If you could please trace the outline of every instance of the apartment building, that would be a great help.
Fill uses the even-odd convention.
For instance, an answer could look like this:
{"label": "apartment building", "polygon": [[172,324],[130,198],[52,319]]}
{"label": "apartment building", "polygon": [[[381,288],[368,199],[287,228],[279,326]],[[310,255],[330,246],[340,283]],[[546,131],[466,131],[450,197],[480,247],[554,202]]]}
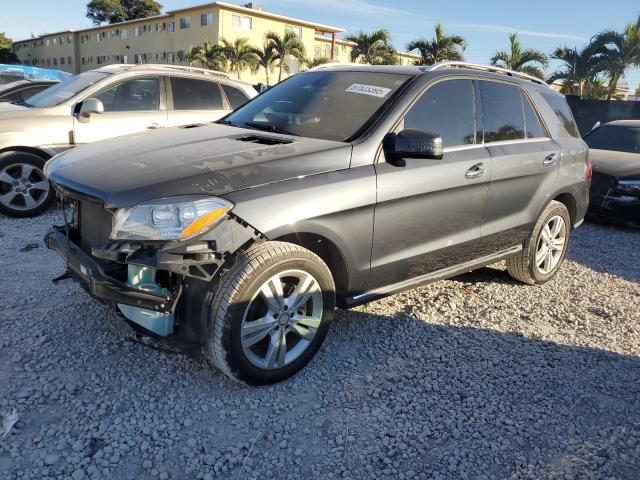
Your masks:
{"label": "apartment building", "polygon": [[[185,60],[179,55],[180,51],[192,45],[202,45],[205,39],[218,44],[223,38],[232,41],[239,38],[247,38],[252,46],[260,47],[264,44],[266,32],[273,31],[282,35],[287,31],[295,32],[305,46],[309,58],[325,57],[335,61],[350,62],[352,43],[336,38],[344,29],[263,11],[259,4],[251,3],[241,6],[220,2],[215,2],[171,11],[159,16],[107,25],[76,31],[67,31],[48,34],[14,43],[14,50],[22,63],[47,68],[55,68],[75,74],[113,63],[141,63],[186,64]],[[255,84],[266,82],[265,72],[262,68],[259,72],[244,71],[241,75],[241,79]],[[405,65],[412,64],[419,56],[403,52],[398,52],[399,63]],[[290,73],[296,73],[300,67],[295,59],[289,59]]]}

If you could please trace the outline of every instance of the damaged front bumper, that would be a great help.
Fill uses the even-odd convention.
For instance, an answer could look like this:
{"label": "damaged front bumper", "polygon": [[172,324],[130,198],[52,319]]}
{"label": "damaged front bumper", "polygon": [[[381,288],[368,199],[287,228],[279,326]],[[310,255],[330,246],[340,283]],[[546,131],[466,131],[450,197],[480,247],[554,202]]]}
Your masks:
{"label": "damaged front bumper", "polygon": [[91,295],[106,302],[113,302],[136,307],[161,313],[173,313],[182,291],[182,285],[177,285],[170,296],[165,297],[135,288],[106,274],[98,262],[70,240],[65,234],[64,227],[55,227],[45,235],[45,243],[48,248],[57,252],[67,263],[69,271],[74,279],[78,281]]}

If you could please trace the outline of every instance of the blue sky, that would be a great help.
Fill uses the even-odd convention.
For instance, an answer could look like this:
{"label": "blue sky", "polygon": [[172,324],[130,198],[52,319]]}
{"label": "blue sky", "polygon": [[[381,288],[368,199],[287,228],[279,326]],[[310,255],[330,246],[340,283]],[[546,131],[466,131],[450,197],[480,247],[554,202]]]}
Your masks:
{"label": "blue sky", "polygon": [[[523,45],[550,53],[557,46],[581,46],[595,33],[604,29],[620,29],[640,15],[640,3],[636,0],[612,0],[605,2],[593,0],[538,0],[532,3],[519,1],[489,0],[451,0],[444,2],[409,0],[386,2],[378,0],[262,0],[264,10],[344,28],[351,32],[362,29],[369,30],[382,27],[390,30],[395,47],[403,50],[409,40],[422,36],[432,37],[435,22],[443,22],[446,33],[464,35],[469,45],[465,55],[468,61],[485,63],[497,49],[507,48],[507,32],[519,31]],[[32,32],[36,34],[67,29],[81,29],[92,25],[85,15],[87,0],[28,0],[24,2],[0,0],[0,29],[16,40],[28,38]],[[204,3],[206,0],[159,0],[164,7],[163,11]],[[640,70],[634,68],[627,76],[629,86],[636,88],[640,83]],[[27,8],[33,14],[24,15]]]}

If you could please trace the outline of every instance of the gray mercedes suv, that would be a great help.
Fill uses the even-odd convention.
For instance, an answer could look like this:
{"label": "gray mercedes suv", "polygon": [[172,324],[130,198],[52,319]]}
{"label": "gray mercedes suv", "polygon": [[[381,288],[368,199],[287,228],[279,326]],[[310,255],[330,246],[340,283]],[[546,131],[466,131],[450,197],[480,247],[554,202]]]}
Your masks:
{"label": "gray mercedes suv", "polygon": [[162,337],[178,337],[204,345],[211,361],[231,378],[251,384],[268,384],[287,378],[301,369],[319,349],[327,333],[336,307],[347,308],[442,278],[450,277],[505,259],[511,276],[530,285],[541,284],[553,278],[563,262],[572,230],[581,224],[587,207],[591,172],[585,146],[563,97],[538,79],[514,72],[470,64],[446,63],[428,67],[328,66],[294,76],[252,100],[216,123],[161,130],[104,141],[66,152],[47,162],[46,171],[64,205],[65,223],[46,234],[46,245],[63,256],[68,268],[66,275],[79,281],[94,297],[113,304],[136,330]]}

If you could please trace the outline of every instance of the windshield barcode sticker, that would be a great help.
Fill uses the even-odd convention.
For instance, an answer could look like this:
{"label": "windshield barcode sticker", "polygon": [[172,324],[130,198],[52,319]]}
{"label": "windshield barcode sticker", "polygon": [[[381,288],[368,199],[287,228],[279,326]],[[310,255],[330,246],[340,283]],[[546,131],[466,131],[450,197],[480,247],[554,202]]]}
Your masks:
{"label": "windshield barcode sticker", "polygon": [[352,84],[344,91],[348,92],[362,94],[381,98],[387,95],[392,89],[384,87],[362,84]]}

